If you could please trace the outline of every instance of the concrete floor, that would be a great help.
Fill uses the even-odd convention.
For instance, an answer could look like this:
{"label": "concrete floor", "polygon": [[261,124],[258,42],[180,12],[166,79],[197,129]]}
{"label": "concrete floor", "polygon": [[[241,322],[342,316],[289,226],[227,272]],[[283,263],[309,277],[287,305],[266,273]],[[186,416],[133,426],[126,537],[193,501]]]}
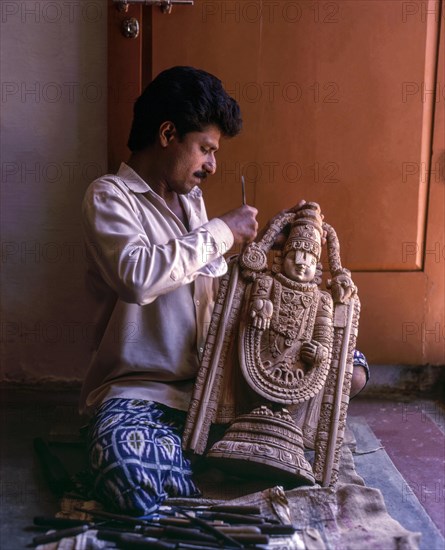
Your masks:
{"label": "concrete floor", "polygon": [[[18,550],[26,547],[36,533],[26,532],[27,527],[32,525],[33,517],[39,515],[53,515],[59,510],[58,499],[48,488],[33,448],[33,438],[40,437],[47,439],[53,426],[62,419],[69,425],[77,423],[77,395],[70,392],[56,392],[52,393],[10,389],[1,391],[1,415],[0,432],[1,436],[0,459],[0,504],[0,550]],[[59,414],[63,405],[63,415]]]}
{"label": "concrete floor", "polygon": [[445,409],[439,403],[430,401],[400,401],[358,400],[352,402],[349,412],[350,416],[358,415],[363,417],[404,479],[400,494],[402,505],[408,501],[417,499],[444,537],[445,533]]}
{"label": "concrete floor", "polygon": [[[422,532],[422,550],[444,550],[445,522],[444,491],[444,461],[445,455],[444,408],[436,402],[395,399],[390,401],[372,400],[360,396],[352,401],[349,411],[350,424],[357,438],[356,467],[368,485],[380,488],[384,495],[388,510],[407,529]],[[1,390],[1,404],[0,497],[1,501],[0,550],[18,550],[27,546],[35,534],[27,530],[35,515],[52,515],[59,509],[58,499],[48,488],[33,450],[33,438],[38,437],[54,440],[53,451],[61,457],[69,470],[77,467],[82,459],[81,451],[75,444],[75,435],[80,424],[77,415],[77,392],[39,392],[21,389]],[[56,445],[57,441],[71,441],[70,445]]]}
{"label": "concrete floor", "polygon": [[426,550],[445,550],[445,501],[444,497],[445,455],[444,408],[435,401],[383,400],[367,400],[358,398],[352,402],[349,408],[348,423],[357,438],[357,449],[354,460],[357,472],[362,476],[368,486],[380,489],[383,495],[388,513],[407,529],[422,534],[420,548]]}

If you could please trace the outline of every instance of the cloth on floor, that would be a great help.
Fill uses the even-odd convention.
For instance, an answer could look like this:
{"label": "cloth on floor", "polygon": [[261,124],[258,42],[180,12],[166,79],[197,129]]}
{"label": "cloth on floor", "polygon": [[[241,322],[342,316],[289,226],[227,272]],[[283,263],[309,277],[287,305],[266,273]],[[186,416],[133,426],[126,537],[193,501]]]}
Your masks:
{"label": "cloth on floor", "polygon": [[[165,504],[181,506],[198,506],[224,503],[229,504],[259,505],[262,515],[279,520],[283,523],[292,523],[297,530],[295,537],[284,539],[280,537],[272,538],[268,548],[294,550],[356,550],[364,548],[372,548],[388,550],[417,550],[419,546],[420,534],[408,531],[388,514],[381,492],[377,489],[366,487],[361,477],[356,474],[351,448],[354,443],[350,431],[346,436],[342,451],[339,480],[335,488],[303,487],[285,491],[280,486],[254,491],[255,481],[244,482],[216,471],[214,478],[211,470],[202,475],[198,483],[204,496],[200,498],[186,498],[168,499]],[[88,550],[94,548],[100,549],[101,541],[95,540],[95,531],[91,530],[71,540],[72,546],[66,546],[68,539],[47,545],[38,547],[38,550]],[[74,509],[77,507],[101,509],[100,505],[94,501],[87,503],[66,498],[62,502],[62,509],[58,516],[84,519],[86,516]]]}

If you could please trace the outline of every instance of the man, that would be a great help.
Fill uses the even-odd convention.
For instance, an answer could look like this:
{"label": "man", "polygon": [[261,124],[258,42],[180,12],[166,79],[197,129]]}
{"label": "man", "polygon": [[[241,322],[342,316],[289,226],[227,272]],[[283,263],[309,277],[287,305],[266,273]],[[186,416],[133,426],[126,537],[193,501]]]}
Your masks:
{"label": "man", "polygon": [[133,124],[128,144],[132,154],[127,164],[122,164],[116,176],[108,175],[93,182],[87,191],[83,205],[83,224],[89,263],[88,277],[96,302],[97,348],[82,389],[81,409],[92,413],[89,447],[91,469],[94,475],[96,495],[110,506],[129,512],[150,513],[169,495],[190,496],[198,492],[191,478],[190,464],[181,453],[181,432],[213,307],[213,282],[227,270],[223,255],[235,243],[241,245],[252,241],[257,233],[256,208],[245,205],[208,222],[199,184],[216,170],[216,156],[221,136],[233,137],[239,133],[242,123],[238,104],[224,90],[220,81],[208,73],[188,67],[175,67],[160,74],[147,88],[135,104]]}
{"label": "man", "polygon": [[89,436],[89,459],[97,497],[107,505],[128,513],[146,514],[156,509],[167,496],[192,496],[199,493],[192,480],[190,464],[181,452],[181,435],[213,308],[215,280],[228,269],[223,255],[234,243],[242,245],[254,240],[257,234],[256,208],[245,205],[208,222],[199,184],[216,170],[216,155],[221,137],[233,137],[239,133],[242,123],[238,103],[226,93],[218,79],[206,72],[189,67],[175,67],[160,73],[135,103],[133,123],[128,144],[131,156],[127,164],[122,163],[117,175],[107,175],[93,182],[86,193],[83,205],[83,226],[89,262],[88,279],[95,305],[96,349],[82,389],[81,410],[92,415]]}

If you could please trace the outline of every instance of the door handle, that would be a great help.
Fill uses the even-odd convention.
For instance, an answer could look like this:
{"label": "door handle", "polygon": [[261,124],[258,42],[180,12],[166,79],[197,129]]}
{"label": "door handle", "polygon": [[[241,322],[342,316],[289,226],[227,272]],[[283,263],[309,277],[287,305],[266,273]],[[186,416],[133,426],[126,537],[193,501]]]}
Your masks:
{"label": "door handle", "polygon": [[124,19],[121,24],[121,32],[125,38],[130,38],[134,39],[138,37],[140,28],[138,20],[134,17]]}

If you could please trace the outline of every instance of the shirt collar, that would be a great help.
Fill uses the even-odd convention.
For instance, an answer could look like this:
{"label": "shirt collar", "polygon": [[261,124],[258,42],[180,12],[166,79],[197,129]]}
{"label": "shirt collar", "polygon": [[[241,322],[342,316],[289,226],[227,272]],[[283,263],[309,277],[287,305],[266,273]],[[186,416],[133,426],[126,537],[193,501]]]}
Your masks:
{"label": "shirt collar", "polygon": [[119,168],[117,175],[123,180],[125,184],[129,189],[135,193],[145,193],[151,190],[150,186],[129,166],[126,163],[122,162]]}
{"label": "shirt collar", "polygon": [[[129,166],[126,163],[122,162],[119,168],[117,175],[123,180],[126,185],[132,192],[137,193],[143,193],[150,192],[154,193],[149,184],[146,182]],[[202,192],[199,187],[195,186],[186,196],[194,199],[198,199],[202,196]]]}

